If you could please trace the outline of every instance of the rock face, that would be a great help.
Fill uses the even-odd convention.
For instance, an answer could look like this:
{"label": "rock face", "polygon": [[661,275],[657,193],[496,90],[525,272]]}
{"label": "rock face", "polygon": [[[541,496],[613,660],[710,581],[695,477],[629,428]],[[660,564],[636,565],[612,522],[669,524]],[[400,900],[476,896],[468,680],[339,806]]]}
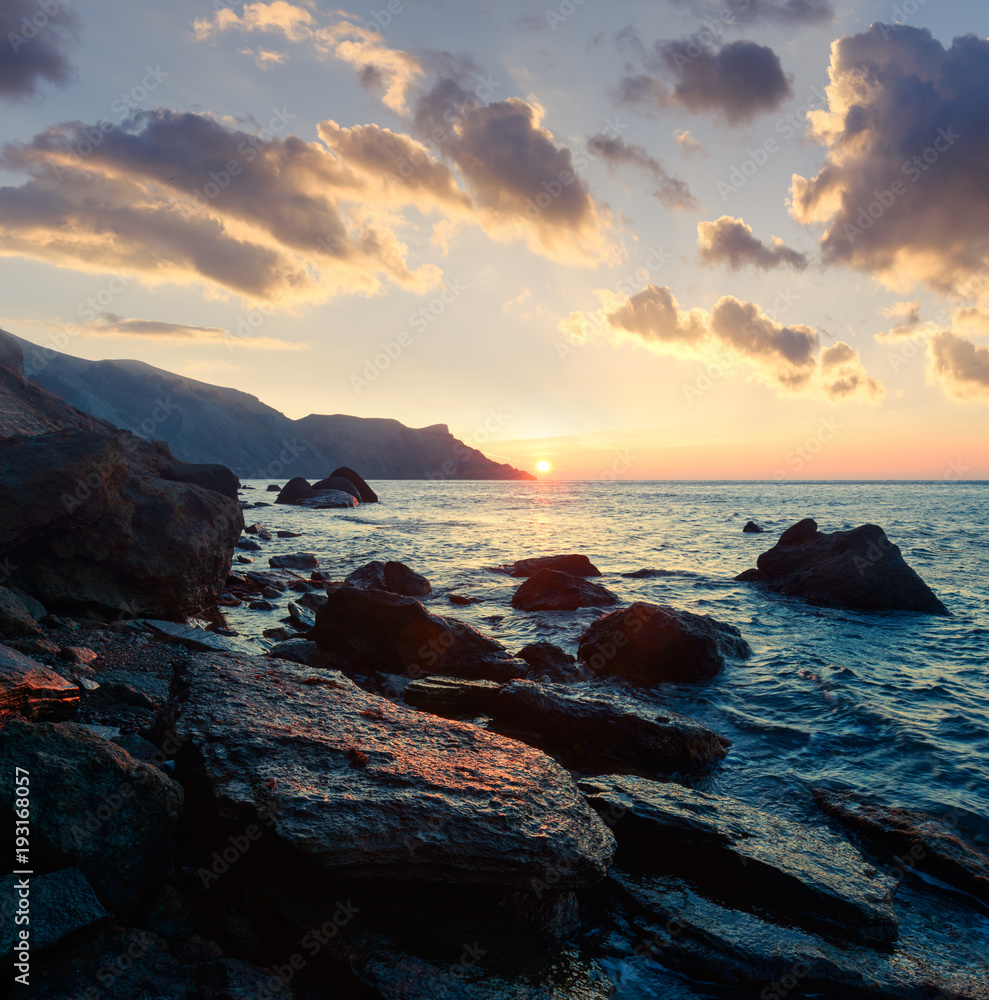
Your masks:
{"label": "rock face", "polygon": [[873,848],[892,856],[889,860],[901,868],[916,868],[942,881],[955,886],[989,904],[989,855],[964,839],[960,832],[933,816],[923,813],[900,809],[887,809],[859,801],[847,794],[821,789],[814,791],[815,802],[832,818],[857,834]]}
{"label": "rock face", "polygon": [[745,658],[752,654],[750,648],[735,627],[706,616],[700,616],[667,606],[638,602],[628,608],[605,615],[590,625],[580,637],[578,659],[597,676],[616,675],[636,683],[649,685],[664,682],[683,682],[698,681],[715,676],[723,669],[726,657]]}
{"label": "rock face", "polygon": [[742,908],[767,909],[840,938],[875,945],[892,943],[898,937],[898,923],[889,902],[898,883],[874,869],[850,843],[826,831],[815,831],[757,810],[741,801],[635,777],[610,775],[579,782],[593,807],[603,814],[620,817],[614,827],[619,844],[619,861],[626,870],[667,870],[732,898]]}
{"label": "rock face", "polygon": [[48,606],[88,606],[113,612],[181,617],[211,606],[222,589],[244,518],[234,501],[192,485],[160,479],[158,466],[169,458],[166,451],[124,435],[69,429],[46,434],[0,439],[0,554],[17,566],[16,581]]}
{"label": "rock face", "polygon": [[54,671],[17,651],[0,643],[0,725],[7,717],[18,716],[39,721],[56,721],[72,718],[79,704],[80,695],[78,686],[65,679]]}
{"label": "rock face", "polygon": [[773,548],[759,556],[756,570],[747,571],[735,579],[744,582],[757,582],[778,593],[800,597],[815,605],[863,610],[904,610],[935,614],[948,614],[947,609],[902,557],[899,549],[889,540],[881,527],[869,523],[846,532],[820,533],[815,520],[808,518],[787,529]]}
{"label": "rock face", "polygon": [[7,588],[0,586],[0,639],[31,636],[39,634],[40,630],[29,608],[19,596]]}
{"label": "rock face", "polygon": [[288,504],[313,508],[344,508],[358,506],[360,502],[352,489],[341,490],[330,488],[317,489],[309,484],[307,480],[298,477],[289,481],[275,499],[275,504]]}
{"label": "rock face", "polygon": [[192,658],[183,676],[188,691],[175,724],[176,734],[187,743],[178,760],[186,781],[199,785],[221,817],[236,822],[256,817],[262,808],[273,818],[275,835],[314,868],[344,877],[436,880],[524,887],[550,867],[567,873],[557,888],[567,890],[595,883],[604,876],[614,849],[613,837],[579,795],[568,774],[543,754],[466,724],[437,719],[365,692],[338,672],[313,669],[281,660],[203,656]]}
{"label": "rock face", "polygon": [[602,575],[598,569],[592,565],[587,556],[578,554],[557,555],[524,559],[508,565],[500,567],[501,571],[507,572],[516,577],[530,577],[542,569],[549,569],[581,577],[592,577]]}
{"label": "rock face", "polygon": [[432,592],[431,584],[425,577],[412,571],[409,567],[401,563],[392,561],[385,563],[378,561],[372,561],[346,576],[345,584],[362,589],[387,591],[405,596],[425,596]]}
{"label": "rock face", "polygon": [[501,644],[457,620],[431,614],[416,599],[374,590],[364,590],[344,585],[329,589],[326,604],[317,611],[316,626],[307,637],[316,642],[332,664],[345,671],[365,673],[376,670],[392,673],[408,672],[413,677],[435,673],[474,678],[505,680],[527,675],[527,664],[511,657]]}
{"label": "rock face", "polygon": [[32,846],[37,854],[45,853],[65,859],[84,873],[103,905],[124,917],[131,912],[143,890],[169,860],[172,839],[183,804],[183,789],[154,766],[136,760],[120,747],[73,723],[28,723],[13,719],[0,730],[0,767],[9,774],[16,765],[30,771],[32,812]]}
{"label": "rock face", "polygon": [[668,711],[660,714],[604,691],[582,691],[518,680],[500,686],[492,683],[439,677],[410,682],[403,695],[408,703],[446,717],[490,716],[489,728],[550,753],[571,768],[626,768],[649,773],[709,763],[723,759],[731,742],[692,720]]}
{"label": "rock face", "polygon": [[357,490],[357,495],[362,503],[375,503],[379,502],[378,496],[362,477],[349,467],[340,467],[332,472],[330,478],[340,477],[349,481]]}
{"label": "rock face", "polygon": [[238,500],[238,492],[240,485],[239,479],[227,466],[216,464],[195,464],[175,461],[160,472],[163,479],[196,485],[234,500]]}
{"label": "rock face", "polygon": [[581,577],[549,568],[544,568],[536,571],[517,589],[511,600],[512,606],[526,611],[547,610],[574,610],[585,607],[598,607],[614,605],[618,600],[610,591]]}

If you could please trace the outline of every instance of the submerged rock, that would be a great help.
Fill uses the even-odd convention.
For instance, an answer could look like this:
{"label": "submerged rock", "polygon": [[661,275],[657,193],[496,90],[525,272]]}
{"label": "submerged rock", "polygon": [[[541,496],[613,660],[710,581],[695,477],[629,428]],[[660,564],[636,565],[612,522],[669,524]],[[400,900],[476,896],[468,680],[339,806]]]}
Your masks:
{"label": "submerged rock", "polygon": [[516,577],[529,577],[543,569],[549,569],[581,577],[601,576],[600,571],[592,565],[587,556],[579,554],[571,554],[529,558],[499,567],[502,571],[507,572]]}
{"label": "submerged rock", "polygon": [[78,686],[31,658],[0,643],[0,725],[7,717],[18,716],[38,721],[55,721],[69,719],[74,715],[79,705],[80,697]]}
{"label": "submerged rock", "polygon": [[748,521],[742,529],[744,533],[763,533],[765,529],[759,525],[752,521]]}
{"label": "submerged rock", "polygon": [[619,860],[625,870],[663,870],[692,881],[721,898],[732,898],[743,910],[770,911],[804,926],[820,928],[836,937],[875,945],[888,944],[898,937],[898,924],[890,903],[897,882],[874,869],[849,842],[825,830],[813,830],[756,809],[739,800],[629,776],[608,775],[579,782],[592,805],[602,814],[619,817],[614,827],[619,844]]}
{"label": "submerged rock", "polygon": [[416,599],[375,590],[364,590],[344,585],[330,589],[325,605],[317,611],[316,624],[309,636],[339,669],[363,673],[377,670],[392,673],[408,672],[413,677],[436,673],[465,677],[504,680],[527,675],[526,663],[512,658],[501,644],[457,620],[431,614]]}
{"label": "submerged rock", "polygon": [[522,610],[574,610],[585,607],[609,606],[618,602],[616,596],[603,587],[571,574],[543,567],[531,575],[516,591],[511,600],[512,606]]}
{"label": "submerged rock", "polygon": [[903,610],[942,615],[948,614],[947,609],[918,575],[903,559],[899,549],[878,525],[866,524],[851,530],[824,534],[819,531],[815,520],[807,518],[786,530],[773,548],[759,556],[756,570],[749,570],[735,578],[741,582],[758,582],[777,593],[800,597],[812,604],[861,610]]}
{"label": "submerged rock", "polygon": [[610,613],[590,625],[580,637],[578,657],[595,675],[617,675],[638,684],[697,681],[715,676],[723,669],[726,657],[745,658],[751,655],[751,649],[737,628],[707,616],[700,616],[663,605],[638,602],[628,608]]}
{"label": "submerged rock", "polygon": [[191,657],[182,676],[187,689],[174,730],[186,745],[178,760],[182,774],[205,795],[221,818],[235,822],[249,821],[263,808],[272,818],[275,836],[312,867],[342,877],[434,880],[453,883],[472,882],[524,887],[551,867],[565,872],[560,891],[593,884],[603,877],[615,848],[612,835],[582,799],[567,773],[545,755],[467,724],[438,719],[365,692],[337,671],[316,670],[279,659]]}
{"label": "submerged rock", "polygon": [[406,596],[425,596],[432,592],[431,583],[423,576],[416,573],[407,566],[399,562],[390,561],[386,563],[372,561],[349,574],[344,581],[348,585],[364,589],[387,591]]}

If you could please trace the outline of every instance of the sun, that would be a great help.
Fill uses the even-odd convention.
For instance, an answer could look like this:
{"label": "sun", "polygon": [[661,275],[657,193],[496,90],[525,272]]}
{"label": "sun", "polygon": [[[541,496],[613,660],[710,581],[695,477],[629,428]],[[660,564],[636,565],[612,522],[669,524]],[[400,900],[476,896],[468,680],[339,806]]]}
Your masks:
{"label": "sun", "polygon": [[541,473],[545,473],[550,471],[551,467],[550,462],[543,460],[538,462],[536,466],[536,470]]}

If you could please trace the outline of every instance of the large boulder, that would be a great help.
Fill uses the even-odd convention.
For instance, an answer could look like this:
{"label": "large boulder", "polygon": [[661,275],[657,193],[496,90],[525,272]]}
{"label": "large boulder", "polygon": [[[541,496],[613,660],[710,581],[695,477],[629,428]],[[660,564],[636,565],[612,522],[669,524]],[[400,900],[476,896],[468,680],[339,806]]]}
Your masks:
{"label": "large boulder", "polygon": [[163,479],[197,485],[204,489],[213,491],[236,501],[240,484],[238,476],[225,466],[217,464],[197,464],[174,461],[162,470],[161,475]]}
{"label": "large boulder", "polygon": [[529,678],[554,682],[565,682],[583,679],[582,669],[576,664],[575,657],[567,653],[560,647],[545,641],[541,641],[524,646],[515,656],[525,661],[530,667]]}
{"label": "large boulder", "polygon": [[777,593],[796,596],[816,605],[871,611],[884,609],[913,611],[941,615],[949,614],[947,609],[912,568],[907,565],[898,549],[878,525],[866,524],[851,530],[826,534],[819,531],[816,521],[808,517],[786,530],[773,548],[758,557],[756,570],[748,570],[735,579],[745,582],[758,582]]}
{"label": "large boulder", "polygon": [[540,752],[466,724],[439,719],[365,692],[337,671],[318,670],[282,660],[204,655],[189,659],[182,676],[186,691],[174,728],[183,745],[178,760],[185,782],[206,798],[219,818],[238,824],[255,821],[260,809],[271,817],[275,836],[302,866],[344,878],[379,878],[486,884],[525,888],[551,868],[565,873],[557,887],[561,891],[594,884],[604,876],[614,849],[613,836],[585,804],[567,772]]}
{"label": "large boulder", "polygon": [[707,616],[701,616],[662,605],[638,602],[628,608],[607,614],[590,625],[580,637],[578,659],[598,676],[619,676],[638,684],[650,685],[665,682],[687,682],[703,680],[715,676],[724,668],[726,657],[745,658],[751,655],[751,649],[737,628]]}
{"label": "large boulder", "polygon": [[529,558],[499,567],[504,572],[516,577],[529,577],[543,569],[550,569],[576,576],[585,577],[590,577],[602,575],[598,569],[591,563],[587,556],[578,554],[568,554]]}
{"label": "large boulder", "polygon": [[339,477],[346,479],[357,488],[359,499],[364,503],[378,503],[378,497],[374,491],[361,476],[349,467],[340,467],[332,472],[330,478]]}
{"label": "large boulder", "polygon": [[194,485],[163,480],[159,475],[162,463],[171,461],[165,446],[152,445],[126,434],[68,429],[51,433],[0,439],[0,554],[16,566],[15,581],[49,607],[84,606],[114,613],[185,617],[212,605],[222,590],[244,519],[235,501]]}
{"label": "large boulder", "polygon": [[358,488],[348,479],[340,476],[331,476],[313,483],[311,489],[315,491],[334,490],[349,494],[359,501],[361,500]]}
{"label": "large boulder", "polygon": [[275,499],[275,504],[286,504],[317,509],[322,508],[346,508],[358,506],[360,502],[352,485],[348,481],[344,489],[328,487],[311,486],[308,481],[300,477],[296,477],[288,482]]}
{"label": "large boulder", "polygon": [[74,714],[80,703],[80,688],[52,670],[31,658],[0,643],[0,725],[7,717],[18,716],[39,721],[69,720]]}
{"label": "large boulder", "polygon": [[[137,761],[120,747],[73,723],[42,723],[34,725],[15,719],[0,728],[0,770],[13,776],[15,765],[30,773],[32,846],[36,863],[46,857],[80,868],[103,904],[121,917],[134,912],[144,889],[161,874],[171,859],[172,840],[183,804],[183,789],[154,765]],[[8,783],[5,792],[4,812],[9,816],[13,784]]]}
{"label": "large boulder", "polygon": [[521,610],[531,611],[542,610],[559,610],[568,611],[586,607],[602,607],[617,604],[617,597],[605,588],[578,576],[548,568],[538,570],[521,584],[511,599],[512,606]]}
{"label": "large boulder", "polygon": [[347,672],[366,673],[377,670],[389,673],[408,673],[414,677],[435,673],[503,681],[526,675],[528,668],[524,662],[512,658],[501,644],[457,620],[431,614],[416,599],[376,590],[366,590],[343,585],[329,589],[326,604],[317,612],[315,628],[306,637],[316,642],[333,664]]}
{"label": "large boulder", "polygon": [[357,588],[373,590],[382,590],[406,596],[425,596],[432,592],[431,583],[423,576],[418,574],[402,563],[391,561],[385,563],[373,561],[350,573],[345,580],[346,584]]}

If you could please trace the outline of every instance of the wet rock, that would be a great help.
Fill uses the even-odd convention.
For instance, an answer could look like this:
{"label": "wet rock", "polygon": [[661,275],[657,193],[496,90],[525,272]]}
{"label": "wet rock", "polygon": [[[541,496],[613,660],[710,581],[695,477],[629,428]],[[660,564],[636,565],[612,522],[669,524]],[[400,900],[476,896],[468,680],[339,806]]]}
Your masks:
{"label": "wet rock", "polygon": [[289,481],[279,494],[275,501],[276,504],[286,504],[316,508],[323,507],[351,507],[359,505],[359,500],[351,492],[332,489],[314,489],[307,480],[298,477]]}
{"label": "wet rock", "polygon": [[457,620],[431,614],[416,599],[374,590],[364,590],[344,585],[328,591],[326,605],[317,612],[315,627],[309,636],[338,668],[361,673],[376,670],[392,673],[409,672],[413,677],[433,673],[496,680],[506,680],[526,675],[529,667],[521,661],[512,659],[501,644]]}
{"label": "wet rock", "polygon": [[236,561],[241,564],[250,564],[254,562],[253,558],[248,557],[241,555],[236,556]]}
{"label": "wet rock", "polygon": [[280,569],[311,570],[318,567],[319,562],[316,556],[310,553],[297,553],[287,555],[270,557],[269,563],[273,568]]}
{"label": "wet rock", "polygon": [[27,606],[21,598],[8,588],[0,586],[0,638],[11,638],[37,635],[41,633],[41,629]]}
{"label": "wet rock", "polygon": [[275,644],[267,655],[271,657],[313,666],[322,665],[322,656],[318,646],[313,642],[297,636]]}
{"label": "wet rock", "polygon": [[200,628],[173,622],[161,620],[141,619],[128,624],[134,628],[146,629],[166,640],[193,650],[253,654],[264,653],[264,649],[249,640],[223,635]]}
{"label": "wet rock", "polygon": [[516,591],[511,600],[512,606],[522,610],[575,610],[579,608],[609,606],[617,603],[617,598],[608,590],[583,578],[553,569],[543,568],[531,575]]}
{"label": "wet rock", "polygon": [[79,646],[66,646],[61,649],[58,654],[59,658],[72,664],[88,666],[95,662],[98,658],[98,654],[90,648]]}
{"label": "wet rock", "polygon": [[431,583],[423,576],[416,573],[407,566],[399,562],[390,561],[386,563],[372,561],[349,574],[345,580],[345,584],[363,589],[381,590],[411,597],[429,595],[432,591]]}
{"label": "wet rock", "polygon": [[[75,868],[64,868],[58,871],[30,877],[30,919],[29,932],[30,952],[32,956],[70,937],[107,921],[109,916],[83,874]],[[17,912],[20,897],[18,893],[19,876],[7,875],[0,878],[0,912],[4,916],[0,923],[0,953],[6,963],[11,960],[20,929],[11,917]]]}
{"label": "wet rock", "polygon": [[313,610],[297,602],[290,602],[288,606],[289,614],[293,621],[298,623],[301,628],[312,629],[315,625],[315,614]]}
{"label": "wet rock", "polygon": [[317,612],[325,606],[328,599],[325,592],[308,592],[300,597],[295,603],[302,607],[314,612]]}
{"label": "wet rock", "polygon": [[503,571],[507,572],[516,577],[530,577],[542,569],[550,569],[576,576],[585,577],[590,577],[602,575],[598,569],[592,565],[587,556],[576,554],[528,558],[499,568]]}
{"label": "wet rock", "polygon": [[865,843],[890,855],[886,860],[902,873],[915,868],[964,891],[989,904],[989,855],[967,840],[959,830],[926,813],[901,809],[889,809],[863,802],[846,793],[818,789],[813,792],[815,800],[825,813],[861,837]]}
{"label": "wet rock", "polygon": [[271,532],[261,524],[256,523],[244,528],[244,532],[250,535],[254,535],[265,541],[271,541],[272,537]]}
{"label": "wet rock", "polygon": [[166,480],[196,485],[237,501],[240,484],[238,478],[228,467],[218,464],[201,464],[185,463],[174,460],[162,470],[161,477]]}
{"label": "wet rock", "polygon": [[295,477],[288,482],[280,491],[275,501],[276,504],[297,504],[312,490],[308,481],[301,477]]}
{"label": "wet rock", "polygon": [[301,537],[302,533],[286,530],[278,530],[276,533],[279,538],[288,538]]}
{"label": "wet rock", "polygon": [[268,600],[257,600],[249,603],[249,609],[257,611],[274,611],[276,606]]}
{"label": "wet rock", "polygon": [[340,876],[486,883],[524,888],[550,865],[566,872],[559,891],[596,883],[604,875],[614,848],[613,837],[579,795],[568,774],[543,754],[470,725],[433,718],[363,691],[337,671],[315,670],[278,659],[191,657],[182,676],[187,692],[174,727],[185,745],[178,762],[186,781],[210,799],[219,816],[234,823],[256,818],[261,807],[272,817],[275,836],[311,867]]}
{"label": "wet rock", "polygon": [[448,598],[451,604],[458,606],[468,606],[476,603],[480,603],[481,599],[476,597],[453,594],[449,594]]}
{"label": "wet rock", "polygon": [[669,870],[737,903],[742,908],[769,911],[840,938],[878,946],[897,940],[898,924],[890,902],[897,883],[871,866],[851,844],[826,830],[814,830],[756,809],[739,800],[636,777],[609,775],[579,782],[591,805],[604,815],[620,816],[614,827],[619,843],[619,862],[625,870]]}
{"label": "wet rock", "polygon": [[764,529],[753,521],[749,521],[742,529],[744,533],[760,533],[764,532]]}
{"label": "wet rock", "polygon": [[311,487],[313,491],[317,491],[333,490],[349,494],[359,501],[360,499],[359,492],[356,486],[348,479],[338,476],[331,476],[314,483]]}
{"label": "wet rock", "polygon": [[635,683],[649,685],[665,682],[693,682],[713,677],[723,669],[726,657],[745,658],[751,655],[751,649],[737,628],[707,616],[700,616],[664,605],[637,602],[628,608],[605,615],[589,626],[580,637],[578,659],[597,676],[620,676]]}
{"label": "wet rock", "polygon": [[266,491],[269,492],[281,492],[282,489],[283,488],[276,484],[268,484]]}
{"label": "wet rock", "polygon": [[239,540],[236,544],[236,548],[241,550],[257,552],[262,550],[262,545],[254,539],[249,538],[245,538]]}
{"label": "wet rock", "polygon": [[32,846],[36,854],[47,853],[65,859],[83,872],[102,903],[121,917],[132,913],[146,884],[158,876],[171,857],[172,839],[182,807],[183,789],[155,767],[135,760],[119,747],[72,723],[28,723],[13,719],[0,730],[0,767],[8,774],[17,766],[27,769],[31,775]]}
{"label": "wet rock", "polygon": [[912,568],[905,563],[899,550],[878,525],[866,524],[851,530],[825,534],[818,531],[816,520],[807,518],[786,530],[773,548],[758,557],[756,571],[749,570],[735,578],[742,582],[759,582],[773,592],[802,598],[812,604],[869,611],[888,609],[945,615],[949,612]]}
{"label": "wet rock", "polygon": [[530,667],[529,679],[555,682],[565,682],[583,679],[583,673],[577,664],[576,659],[558,646],[548,642],[540,641],[526,646],[516,654],[517,658],[524,660]]}
{"label": "wet rock", "polygon": [[340,467],[331,473],[331,478],[336,477],[341,477],[347,480],[356,487],[359,499],[364,503],[375,503],[379,502],[376,494],[361,476],[348,467]]}
{"label": "wet rock", "polygon": [[5,645],[0,644],[0,722],[14,716],[37,720],[61,720],[71,718],[79,707],[79,691],[77,686],[47,667]]}

